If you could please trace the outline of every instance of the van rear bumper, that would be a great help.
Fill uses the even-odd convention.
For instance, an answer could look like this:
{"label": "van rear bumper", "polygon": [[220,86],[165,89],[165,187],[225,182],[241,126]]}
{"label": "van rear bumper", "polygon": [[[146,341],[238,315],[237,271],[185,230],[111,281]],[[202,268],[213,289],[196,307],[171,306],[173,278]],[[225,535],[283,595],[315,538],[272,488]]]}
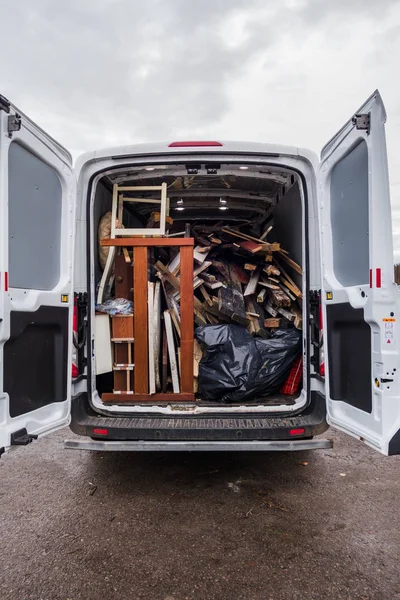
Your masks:
{"label": "van rear bumper", "polygon": [[239,415],[234,417],[221,415],[211,416],[198,415],[185,417],[179,416],[175,417],[158,415],[141,415],[129,417],[99,415],[90,407],[86,392],[72,399],[70,428],[76,434],[97,440],[110,441],[148,441],[167,442],[171,441],[204,442],[233,442],[293,440],[309,439],[327,430],[325,399],[319,392],[311,392],[311,402],[302,413],[296,416]]}
{"label": "van rear bumper", "polygon": [[115,441],[93,440],[66,440],[63,446],[67,449],[71,449],[95,451],[133,451],[135,452],[142,451],[146,452],[151,451],[176,451],[180,452],[185,451],[246,451],[296,451],[320,449],[330,449],[333,445],[333,441],[328,439],[312,439],[310,440],[291,440],[261,441],[215,441],[211,442],[199,441],[166,441],[162,442],[152,441]]}

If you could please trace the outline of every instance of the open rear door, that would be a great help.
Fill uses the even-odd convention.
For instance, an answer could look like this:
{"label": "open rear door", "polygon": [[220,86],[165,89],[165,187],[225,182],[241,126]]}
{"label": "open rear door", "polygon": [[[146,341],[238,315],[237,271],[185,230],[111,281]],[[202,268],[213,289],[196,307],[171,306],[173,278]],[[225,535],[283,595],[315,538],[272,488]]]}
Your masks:
{"label": "open rear door", "polygon": [[23,445],[40,435],[68,423],[70,414],[73,289],[72,285],[75,197],[75,178],[70,154],[0,95],[0,453],[12,445]]}
{"label": "open rear door", "polygon": [[320,191],[322,267],[323,278],[322,289],[325,330],[327,411],[330,424],[364,441],[384,454],[400,454],[400,392],[399,388],[400,366],[399,356],[400,344],[398,290],[394,282],[391,212],[384,124],[387,118],[380,94],[376,91],[321,152]]}

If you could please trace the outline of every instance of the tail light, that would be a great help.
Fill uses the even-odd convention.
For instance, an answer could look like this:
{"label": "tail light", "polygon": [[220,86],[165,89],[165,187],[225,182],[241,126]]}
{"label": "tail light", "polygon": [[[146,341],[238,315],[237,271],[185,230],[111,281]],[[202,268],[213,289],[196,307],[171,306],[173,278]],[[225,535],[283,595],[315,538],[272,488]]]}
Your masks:
{"label": "tail light", "polygon": [[319,317],[320,323],[319,322],[320,330],[320,341],[319,370],[319,374],[323,377],[325,377],[325,369],[324,356],[323,335],[323,323],[322,304],[320,304],[320,313]]}
{"label": "tail light", "polygon": [[72,378],[77,378],[79,373],[78,368],[78,353],[77,349],[78,337],[78,306],[77,299],[76,295],[74,299],[73,320],[73,333],[72,356]]}

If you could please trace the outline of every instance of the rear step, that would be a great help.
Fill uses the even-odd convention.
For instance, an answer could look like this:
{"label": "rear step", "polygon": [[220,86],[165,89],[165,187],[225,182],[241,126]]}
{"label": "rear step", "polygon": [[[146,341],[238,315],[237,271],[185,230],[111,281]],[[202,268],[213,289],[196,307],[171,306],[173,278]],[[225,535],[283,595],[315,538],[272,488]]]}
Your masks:
{"label": "rear step", "polygon": [[333,445],[332,440],[324,439],[316,440],[295,440],[273,441],[242,441],[238,442],[220,441],[209,442],[177,441],[164,442],[160,441],[114,441],[92,440],[85,441],[73,440],[67,440],[63,446],[67,449],[73,449],[97,451],[294,451],[320,449],[330,449]]}
{"label": "rear step", "polygon": [[311,438],[324,432],[327,428],[324,397],[316,392],[312,392],[310,405],[298,416],[282,417],[243,415],[235,417],[217,416],[213,417],[200,415],[182,417],[143,415],[131,417],[111,416],[99,416],[89,407],[85,393],[72,400],[71,428],[76,434],[99,440],[164,441],[237,441],[276,440],[292,440],[296,438]]}

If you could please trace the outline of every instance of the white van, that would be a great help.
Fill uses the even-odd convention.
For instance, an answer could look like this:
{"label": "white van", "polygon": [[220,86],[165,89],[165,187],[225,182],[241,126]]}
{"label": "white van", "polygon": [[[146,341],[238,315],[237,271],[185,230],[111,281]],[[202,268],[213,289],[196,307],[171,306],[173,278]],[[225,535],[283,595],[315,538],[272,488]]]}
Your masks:
{"label": "white van", "polygon": [[[67,424],[84,439],[67,442],[67,447],[128,450],[229,450],[286,450],[329,447],[331,441],[312,438],[332,425],[387,455],[400,453],[400,418],[398,292],[394,282],[391,215],[384,123],[387,117],[379,93],[375,92],[324,148],[320,159],[309,150],[268,144],[215,141],[144,144],[91,152],[80,157],[74,169],[70,154],[3,97],[0,102],[0,452],[28,442]],[[108,384],[96,371],[94,315],[99,272],[97,231],[101,216],[111,208],[113,183],[157,185],[159,181],[189,181],[190,185],[180,185],[178,195],[170,194],[171,213],[175,220],[220,219],[219,204],[222,189],[229,198],[229,209],[223,216],[231,222],[245,217],[260,224],[268,211],[274,220],[274,233],[302,268],[303,276],[296,281],[303,293],[303,387],[295,398],[275,397],[272,403],[253,398],[251,402],[224,406],[201,401],[175,404],[102,403],[101,396]],[[77,327],[79,344],[73,347],[73,324]],[[185,212],[176,204],[185,197]],[[226,186],[227,176],[233,176],[234,185]],[[73,351],[75,355],[74,379],[71,375]]]}

